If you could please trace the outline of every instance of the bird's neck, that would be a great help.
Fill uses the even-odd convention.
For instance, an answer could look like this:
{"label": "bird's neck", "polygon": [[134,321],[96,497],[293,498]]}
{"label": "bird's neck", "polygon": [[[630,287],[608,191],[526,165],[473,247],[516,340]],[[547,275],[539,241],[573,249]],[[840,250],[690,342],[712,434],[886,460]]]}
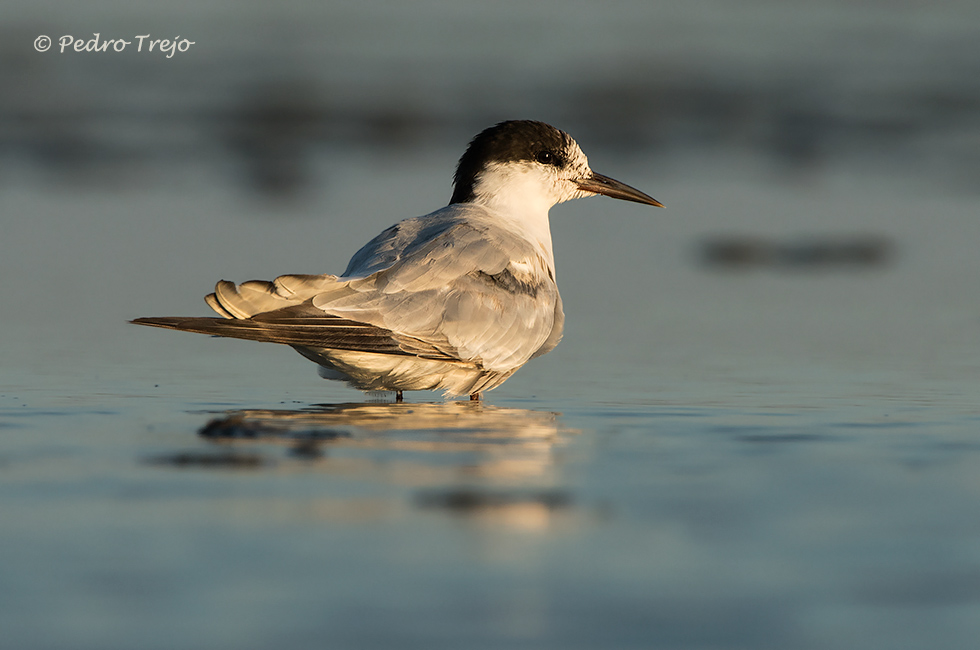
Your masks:
{"label": "bird's neck", "polygon": [[483,173],[475,183],[472,203],[482,205],[495,213],[497,218],[511,230],[520,234],[535,245],[546,259],[553,274],[554,272],[554,258],[549,217],[549,208],[557,202],[547,186],[534,173],[522,173],[512,169],[500,169],[493,173]]}
{"label": "bird's neck", "polygon": [[546,261],[553,277],[555,273],[555,266],[548,207],[523,205],[508,201],[487,201],[482,204],[493,213],[494,220],[507,229],[531,243]]}

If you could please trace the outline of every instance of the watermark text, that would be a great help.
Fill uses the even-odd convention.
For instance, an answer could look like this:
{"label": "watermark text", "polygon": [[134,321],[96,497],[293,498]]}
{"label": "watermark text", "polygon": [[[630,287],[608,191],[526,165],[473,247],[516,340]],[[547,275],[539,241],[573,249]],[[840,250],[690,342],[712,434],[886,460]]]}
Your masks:
{"label": "watermark text", "polygon": [[[103,39],[100,33],[93,33],[93,38],[76,38],[71,35],[62,35],[57,42],[58,52],[62,54],[68,52],[88,53],[123,52],[130,46],[135,44],[136,52],[160,53],[169,59],[179,52],[183,53],[188,51],[195,42],[179,36],[169,39],[155,39],[148,34],[134,36],[132,40],[118,39]],[[34,42],[35,49],[39,52],[47,52],[54,43],[48,35],[39,35]]]}

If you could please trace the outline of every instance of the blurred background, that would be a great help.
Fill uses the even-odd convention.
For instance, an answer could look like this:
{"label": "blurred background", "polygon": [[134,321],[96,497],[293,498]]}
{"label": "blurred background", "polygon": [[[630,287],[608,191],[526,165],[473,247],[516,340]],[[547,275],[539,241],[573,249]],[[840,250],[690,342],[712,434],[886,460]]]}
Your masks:
{"label": "blurred background", "polygon": [[[727,289],[699,296],[695,276],[667,281],[672,268],[698,268],[709,273],[876,268],[904,259],[942,264],[943,294],[975,297],[973,251],[956,244],[973,240],[980,155],[980,10],[970,1],[929,4],[891,0],[612,2],[308,2],[39,2],[6,2],[0,48],[0,179],[4,239],[0,270],[9,280],[2,289],[6,304],[27,306],[4,315],[38,344],[5,343],[9,358],[36,353],[65,338],[37,315],[55,302],[73,314],[73,337],[89,334],[102,359],[105,324],[143,315],[198,312],[213,280],[341,271],[356,247],[396,220],[433,211],[447,202],[454,165],[470,137],[492,123],[513,118],[541,119],[573,133],[598,170],[639,187],[669,205],[654,215],[596,200],[563,205],[554,213],[556,248],[567,309],[633,311],[644,300],[599,290],[599,273],[658,278],[646,300],[662,307],[637,314],[657,330],[681,323],[669,315],[710,302],[717,314],[758,313],[745,296],[726,306]],[[132,42],[123,52],[58,52],[63,35],[87,40],[123,38]],[[193,42],[184,52],[138,52],[137,34]],[[892,285],[927,302],[936,297],[916,271],[908,283]],[[868,308],[886,302],[876,293],[849,301]],[[41,34],[53,39],[51,50],[38,53],[32,43]],[[711,336],[761,331],[746,323]],[[925,306],[934,315],[960,303]],[[876,312],[894,330],[895,312]],[[79,354],[82,346],[68,346],[52,355]],[[570,334],[585,321],[572,318]]]}
{"label": "blurred background", "polygon": [[[980,365],[980,6],[976,1],[842,0],[375,1],[5,0],[0,10],[0,505],[0,631],[15,648],[518,647],[551,648],[973,648],[980,631],[980,445],[976,443]],[[541,119],[571,133],[597,170],[656,196],[667,211],[593,197],[551,210],[558,277],[567,316],[565,339],[555,351],[531,363],[476,407],[413,394],[403,411],[316,376],[312,365],[287,349],[128,326],[139,316],[208,315],[202,298],[220,278],[238,281],[294,273],[340,273],[355,250],[392,222],[445,206],[456,162],[473,134],[505,119]],[[123,52],[58,52],[61,37],[90,40],[131,40]],[[146,51],[155,39],[194,41],[182,52]],[[41,34],[53,39],[50,51],[36,51]]]}
{"label": "blurred background", "polygon": [[[202,173],[238,186],[244,191],[285,196],[328,181],[315,164],[326,152],[353,147],[402,151],[448,144],[456,149],[479,129],[505,118],[534,117],[555,122],[589,145],[668,164],[722,154],[755,157],[789,181],[839,164],[971,192],[977,177],[980,86],[976,3],[956,0],[930,5],[902,0],[741,1],[698,0],[681,4],[620,0],[599,6],[586,2],[500,2],[491,4],[429,0],[411,3],[291,1],[272,6],[259,2],[12,2],[5,3],[0,64],[6,91],[1,104],[4,178],[39,182],[118,185],[175,184]],[[57,52],[62,34],[88,40],[95,34],[134,41],[123,53]],[[135,34],[195,42],[185,53],[138,53]],[[31,45],[40,33],[56,40],[50,52],[37,53]]]}

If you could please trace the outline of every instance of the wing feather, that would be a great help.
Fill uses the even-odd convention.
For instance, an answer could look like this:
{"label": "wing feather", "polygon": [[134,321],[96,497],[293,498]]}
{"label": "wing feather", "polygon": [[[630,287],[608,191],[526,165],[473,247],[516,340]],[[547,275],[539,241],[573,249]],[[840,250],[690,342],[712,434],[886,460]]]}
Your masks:
{"label": "wing feather", "polygon": [[427,358],[451,361],[456,358],[422,342],[367,324],[324,315],[295,317],[264,314],[256,318],[244,319],[230,319],[210,317],[184,317],[142,318],[131,321],[136,324],[256,341],[277,343],[300,347],[358,351],[392,355],[423,356]]}
{"label": "wing feather", "polygon": [[413,254],[400,257],[390,267],[363,278],[352,279],[347,286],[355,292],[341,296],[321,294],[314,297],[311,304],[323,312],[384,328],[426,343],[441,350],[453,350],[459,359],[496,371],[512,370],[529,360],[553,335],[558,315],[558,293],[546,260],[524,239],[483,223],[466,220],[454,224],[432,239],[414,249]]}

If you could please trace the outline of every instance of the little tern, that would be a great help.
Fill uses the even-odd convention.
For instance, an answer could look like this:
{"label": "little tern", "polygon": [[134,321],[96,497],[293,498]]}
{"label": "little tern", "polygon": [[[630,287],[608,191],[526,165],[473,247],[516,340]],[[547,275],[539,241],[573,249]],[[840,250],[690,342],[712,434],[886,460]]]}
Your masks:
{"label": "little tern", "polygon": [[562,336],[564,316],[556,279],[548,210],[557,203],[598,194],[658,207],[664,205],[637,189],[592,171],[579,145],[565,132],[538,121],[505,121],[483,131],[473,138],[457,165],[451,204],[430,214],[404,220],[388,228],[356,252],[342,275],[283,275],[272,281],[249,281],[238,285],[222,279],[204,300],[222,317],[168,317],[135,319],[132,323],[226,337],[286,344],[319,365],[319,374],[365,391],[394,391],[399,402],[405,390],[442,390],[446,396],[468,395],[477,401],[482,392],[498,387],[525,363],[554,349]]}

